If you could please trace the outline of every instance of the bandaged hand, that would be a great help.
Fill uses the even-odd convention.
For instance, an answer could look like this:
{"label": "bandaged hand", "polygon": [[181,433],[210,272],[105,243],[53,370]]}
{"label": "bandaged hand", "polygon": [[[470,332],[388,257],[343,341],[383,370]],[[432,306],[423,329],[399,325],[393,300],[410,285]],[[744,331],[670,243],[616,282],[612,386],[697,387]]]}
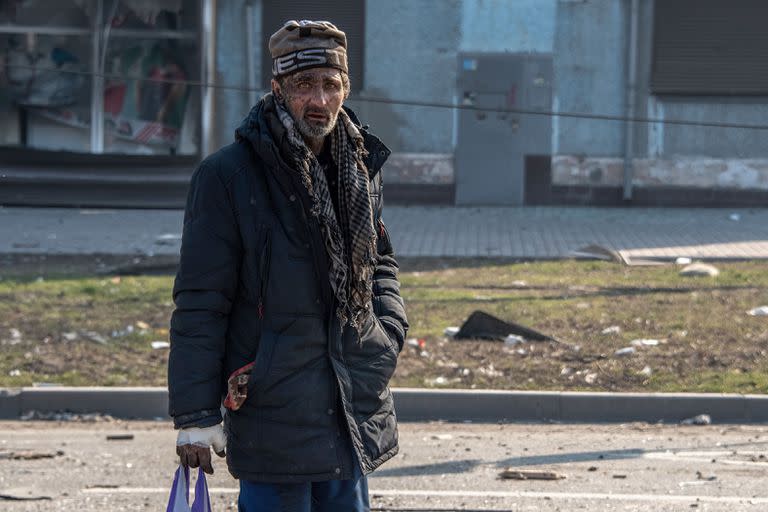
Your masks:
{"label": "bandaged hand", "polygon": [[176,451],[182,465],[194,468],[200,466],[207,474],[213,474],[213,468],[211,460],[210,449],[212,448],[220,458],[225,456],[226,440],[222,425],[219,424],[214,426],[202,428],[194,427],[180,429],[177,438]]}

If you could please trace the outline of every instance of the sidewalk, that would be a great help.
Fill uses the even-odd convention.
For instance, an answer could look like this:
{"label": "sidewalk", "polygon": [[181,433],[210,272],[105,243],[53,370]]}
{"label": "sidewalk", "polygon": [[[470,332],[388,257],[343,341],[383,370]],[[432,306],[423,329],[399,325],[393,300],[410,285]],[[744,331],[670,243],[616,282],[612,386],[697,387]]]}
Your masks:
{"label": "sidewalk", "polygon": [[[668,260],[683,256],[704,260],[768,259],[768,209],[725,209],[573,208],[539,207],[509,208],[495,207],[473,208],[387,206],[384,216],[398,255],[406,257],[499,257],[529,259],[555,259],[572,257],[575,250],[593,244],[617,251],[626,259],[649,259]],[[179,210],[95,210],[48,208],[0,208],[0,253],[63,254],[178,255],[183,212]]]}

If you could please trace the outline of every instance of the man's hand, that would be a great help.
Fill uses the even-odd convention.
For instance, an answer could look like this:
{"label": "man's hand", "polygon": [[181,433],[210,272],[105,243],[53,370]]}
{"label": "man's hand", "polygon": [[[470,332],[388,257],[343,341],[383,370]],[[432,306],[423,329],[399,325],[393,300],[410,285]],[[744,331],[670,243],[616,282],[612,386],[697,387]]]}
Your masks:
{"label": "man's hand", "polygon": [[212,448],[220,458],[225,456],[226,440],[222,425],[219,424],[214,426],[202,428],[193,427],[181,429],[178,434],[176,451],[182,465],[194,468],[200,466],[205,473],[213,474],[210,450]]}

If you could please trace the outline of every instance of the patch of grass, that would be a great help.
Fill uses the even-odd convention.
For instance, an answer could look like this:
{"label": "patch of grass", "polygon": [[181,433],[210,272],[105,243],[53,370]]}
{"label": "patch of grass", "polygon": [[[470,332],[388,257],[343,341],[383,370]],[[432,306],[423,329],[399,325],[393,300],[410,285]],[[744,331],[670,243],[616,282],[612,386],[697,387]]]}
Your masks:
{"label": "patch of grass", "polygon": [[[653,391],[686,391],[768,393],[768,318],[746,316],[748,309],[768,303],[768,262],[718,263],[721,274],[716,278],[684,278],[675,266],[629,267],[607,262],[582,261],[514,262],[479,260],[406,260],[401,261],[401,284],[411,326],[409,337],[424,339],[424,348],[404,347],[394,381],[394,385],[510,389]],[[77,385],[164,385],[168,350],[151,350],[150,341],[167,340],[173,276],[96,276],[87,262],[79,262],[76,273],[59,267],[37,268],[5,266],[0,284],[0,386],[29,385],[36,381]],[[500,342],[448,340],[442,333],[447,326],[458,326],[476,309],[553,335],[563,343],[528,343],[509,347]],[[616,357],[614,353],[639,338],[659,339],[660,345],[639,347],[630,357]],[[602,334],[609,325],[621,328],[618,334]],[[14,339],[12,328],[22,333],[20,339]]]}

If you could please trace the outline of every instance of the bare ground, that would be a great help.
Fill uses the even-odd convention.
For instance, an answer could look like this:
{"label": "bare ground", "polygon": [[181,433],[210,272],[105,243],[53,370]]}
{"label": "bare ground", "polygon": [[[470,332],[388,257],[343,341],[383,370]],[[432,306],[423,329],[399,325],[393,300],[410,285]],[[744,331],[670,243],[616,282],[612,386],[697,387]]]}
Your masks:
{"label": "bare ground", "polygon": [[[401,267],[402,290],[411,323],[410,340],[402,352],[394,385],[409,386],[518,389],[652,391],[768,392],[768,317],[750,316],[746,311],[768,303],[768,262],[720,263],[718,278],[683,278],[675,266],[627,267],[614,263],[585,261],[521,262],[486,260],[402,260]],[[165,385],[167,349],[152,349],[151,341],[167,341],[173,261],[158,259],[4,256],[0,263],[0,385],[15,386],[44,382],[78,385]],[[459,326],[474,310],[481,310],[554,336],[560,342],[528,342],[510,346],[498,341],[455,340],[442,334],[446,326]],[[631,345],[637,339],[657,339],[658,345]],[[616,350],[632,347],[635,353],[619,357]],[[611,326],[614,332],[602,333]]]}

